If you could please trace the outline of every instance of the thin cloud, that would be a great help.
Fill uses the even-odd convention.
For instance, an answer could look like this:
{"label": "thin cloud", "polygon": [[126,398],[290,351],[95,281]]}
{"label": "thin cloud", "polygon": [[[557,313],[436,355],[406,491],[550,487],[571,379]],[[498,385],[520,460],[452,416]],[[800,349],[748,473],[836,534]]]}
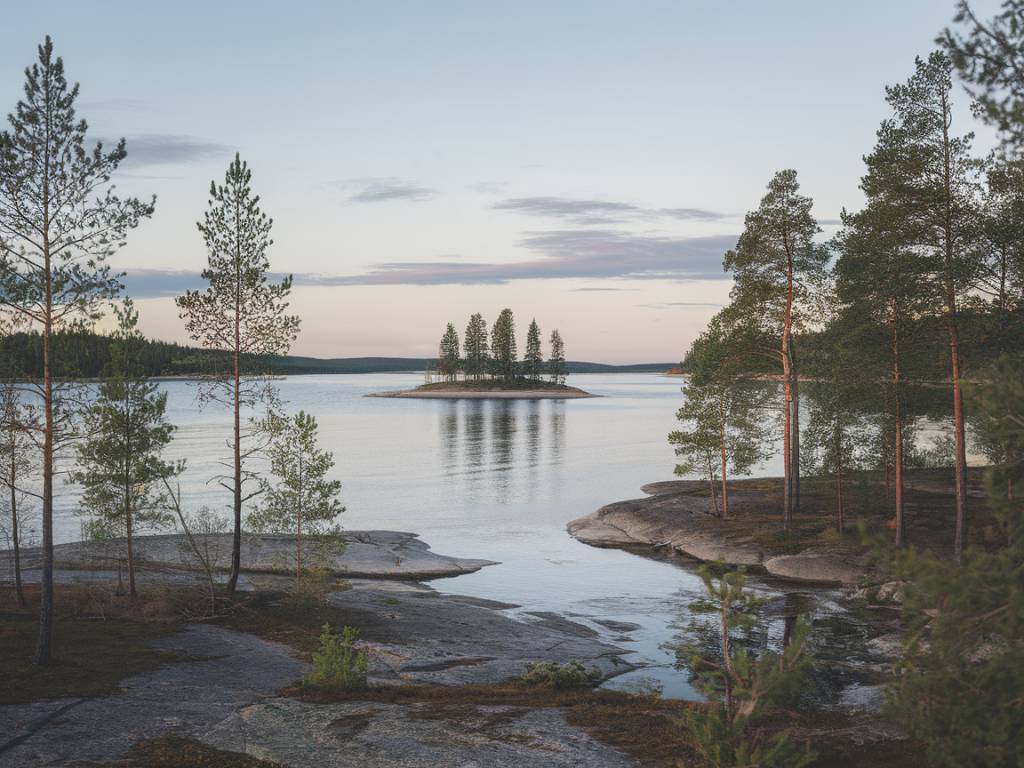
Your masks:
{"label": "thin cloud", "polygon": [[660,303],[640,304],[634,305],[640,308],[657,309],[686,308],[722,308],[724,304],[711,302],[688,302],[682,301],[680,302],[668,302]]}
{"label": "thin cloud", "polygon": [[359,179],[353,179],[343,185],[349,187],[359,187],[358,191],[351,193],[347,200],[351,203],[361,204],[399,201],[420,202],[431,198],[436,194],[435,190],[413,184],[396,177],[367,177]]}
{"label": "thin cloud", "polygon": [[542,217],[564,219],[579,225],[605,226],[629,221],[665,218],[694,221],[712,221],[728,218],[726,214],[700,208],[669,208],[649,209],[625,202],[545,196],[535,196],[507,199],[494,204],[494,209]]}
{"label": "thin cloud", "polygon": [[[572,279],[623,279],[728,280],[721,267],[723,253],[735,244],[736,235],[683,238],[662,237],[610,230],[559,230],[530,233],[519,245],[536,253],[538,258],[504,263],[490,263],[461,261],[389,262],[373,265],[367,273],[356,275],[329,275],[314,273],[294,273],[294,285],[301,286],[402,285],[464,285],[503,284],[518,280]],[[124,281],[128,294],[140,298],[174,295],[205,287],[198,272],[128,268]],[[575,290],[617,290],[589,287]],[[280,280],[280,274],[270,276]]]}
{"label": "thin cloud", "polygon": [[[234,150],[227,145],[205,141],[190,136],[169,134],[142,134],[126,137],[127,156],[124,162],[124,167],[136,167],[162,165],[185,164],[215,158],[228,156]],[[100,137],[99,141],[108,146],[116,145],[118,138]]]}

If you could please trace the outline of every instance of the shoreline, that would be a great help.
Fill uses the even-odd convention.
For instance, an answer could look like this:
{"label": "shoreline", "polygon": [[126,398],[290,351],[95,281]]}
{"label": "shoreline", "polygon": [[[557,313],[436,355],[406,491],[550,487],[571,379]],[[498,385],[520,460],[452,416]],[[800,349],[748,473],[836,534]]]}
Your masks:
{"label": "shoreline", "polygon": [[[490,560],[453,557],[436,553],[415,533],[380,530],[349,530],[342,533],[345,544],[343,553],[328,555],[327,567],[336,577],[349,578],[424,581],[468,574],[498,563]],[[200,573],[202,569],[188,548],[184,533],[141,535],[134,537],[136,568],[157,578],[185,573]],[[292,574],[290,560],[295,548],[295,537],[290,535],[261,535],[242,532],[242,574]],[[123,558],[125,543],[123,538],[104,541],[74,542],[54,545],[54,566],[64,572],[85,572],[115,570]],[[220,556],[213,569],[219,574],[225,572],[229,563],[232,533],[195,536],[207,550]],[[38,568],[41,549],[24,547],[21,551],[22,566],[29,581]],[[8,574],[13,556],[11,550],[1,550],[0,569]],[[0,584],[9,582],[6,576],[0,579]]]}
{"label": "shoreline", "polygon": [[[776,553],[755,540],[750,531],[736,530],[711,513],[710,498],[694,495],[704,489],[705,484],[699,481],[667,481],[645,485],[640,489],[649,496],[609,504],[566,524],[568,533],[581,542],[596,547],[630,549],[645,548],[658,549],[667,547],[678,554],[702,562],[722,562],[727,565],[757,568],[776,578],[794,582],[849,587],[856,586],[870,574],[863,555],[825,546],[810,547],[796,553]],[[755,506],[763,500],[763,494],[744,493],[741,487],[734,487],[730,492],[730,505]]]}
{"label": "shoreline", "polygon": [[432,399],[455,400],[463,399],[520,400],[558,400],[596,398],[600,396],[573,387],[566,390],[478,390],[453,389],[447,390],[407,390],[371,393],[363,396],[368,397],[402,399]]}

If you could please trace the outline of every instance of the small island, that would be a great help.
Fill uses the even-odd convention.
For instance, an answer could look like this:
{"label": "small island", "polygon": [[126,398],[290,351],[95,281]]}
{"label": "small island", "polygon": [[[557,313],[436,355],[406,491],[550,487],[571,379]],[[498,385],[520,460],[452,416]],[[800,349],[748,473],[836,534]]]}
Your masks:
{"label": "small island", "polygon": [[440,342],[436,369],[427,367],[424,384],[411,390],[370,393],[368,397],[443,399],[578,399],[598,396],[564,383],[568,374],[562,337],[556,328],[550,335],[550,351],[546,361],[543,355],[540,328],[534,318],[529,325],[523,359],[518,359],[514,316],[511,309],[502,309],[488,335],[487,323],[479,312],[469,318],[462,345],[454,324],[449,322]]}

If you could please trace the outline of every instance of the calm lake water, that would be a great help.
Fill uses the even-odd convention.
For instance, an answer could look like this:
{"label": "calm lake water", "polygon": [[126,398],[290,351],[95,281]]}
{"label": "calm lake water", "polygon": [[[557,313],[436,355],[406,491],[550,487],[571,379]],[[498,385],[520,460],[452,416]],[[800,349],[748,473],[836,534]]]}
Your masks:
{"label": "calm lake water", "polygon": [[[566,523],[613,501],[639,497],[641,484],[673,478],[674,454],[666,439],[681,399],[679,379],[651,374],[575,375],[571,383],[603,397],[571,401],[452,401],[366,398],[366,393],[413,387],[423,380],[414,374],[293,376],[279,382],[288,411],[303,409],[318,417],[322,445],[334,452],[347,510],[342,519],[346,528],[416,531],[438,553],[500,561],[477,573],[431,583],[438,590],[515,603],[520,611],[557,611],[589,625],[634,654],[628,657],[649,667],[616,679],[610,685],[631,688],[647,677],[663,686],[666,695],[692,697],[685,673],[672,669],[672,654],[662,646],[678,638],[687,624],[686,607],[702,590],[692,566],[680,559],[662,560],[580,544],[565,532]],[[172,453],[189,461],[182,485],[187,507],[206,505],[227,512],[230,496],[209,479],[222,472],[231,415],[219,407],[197,408],[194,383],[173,380],[162,385],[169,394],[169,418],[179,426]],[[65,487],[54,525],[58,542],[79,539],[79,520],[72,513],[74,501]],[[641,627],[627,636],[594,623],[594,619],[636,623]],[[782,619],[766,625],[764,641],[776,645],[782,636]],[[819,611],[836,611],[831,592],[814,592]],[[778,594],[778,588],[754,579],[756,588]]]}

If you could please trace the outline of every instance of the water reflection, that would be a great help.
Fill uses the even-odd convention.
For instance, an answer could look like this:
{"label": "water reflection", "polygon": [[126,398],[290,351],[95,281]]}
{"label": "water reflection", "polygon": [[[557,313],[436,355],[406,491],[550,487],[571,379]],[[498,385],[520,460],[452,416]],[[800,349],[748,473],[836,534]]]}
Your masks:
{"label": "water reflection", "polygon": [[555,401],[480,400],[440,401],[438,411],[438,453],[447,488],[471,498],[486,498],[502,504],[519,500],[531,501],[549,490],[544,483],[562,484],[560,474],[549,469],[561,465],[566,438],[565,403]]}

